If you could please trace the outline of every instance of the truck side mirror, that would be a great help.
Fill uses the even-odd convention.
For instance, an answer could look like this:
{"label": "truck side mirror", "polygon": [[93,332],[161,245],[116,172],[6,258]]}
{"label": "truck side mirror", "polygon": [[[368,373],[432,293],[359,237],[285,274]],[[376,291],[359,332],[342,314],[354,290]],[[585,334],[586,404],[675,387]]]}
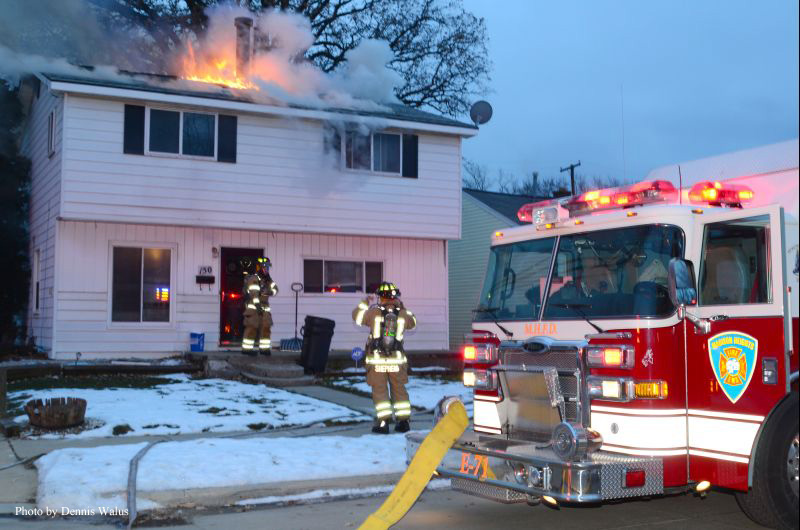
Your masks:
{"label": "truck side mirror", "polygon": [[693,268],[691,262],[678,258],[672,258],[669,263],[668,268],[668,285],[669,295],[673,305],[677,308],[688,306],[693,306],[697,304],[697,293],[695,283]]}

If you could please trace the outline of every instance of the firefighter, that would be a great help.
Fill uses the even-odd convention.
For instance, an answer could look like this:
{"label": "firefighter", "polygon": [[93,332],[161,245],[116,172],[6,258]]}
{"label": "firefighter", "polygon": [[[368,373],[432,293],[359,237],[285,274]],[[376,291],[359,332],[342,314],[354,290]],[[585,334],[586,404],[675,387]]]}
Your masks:
{"label": "firefighter", "polygon": [[271,355],[271,329],[273,322],[268,297],[277,295],[278,287],[269,274],[270,260],[265,258],[259,258],[254,264],[249,258],[245,258],[242,263],[245,276],[243,287],[245,303],[244,320],[244,334],[242,342],[242,353],[249,355],[255,355],[257,351],[264,355]]}
{"label": "firefighter", "polygon": [[370,331],[366,349],[367,382],[372,388],[372,395],[375,407],[376,417],[372,431],[376,433],[389,434],[389,423],[393,414],[396,421],[395,432],[407,432],[410,428],[411,405],[405,385],[408,381],[407,364],[403,346],[404,333],[416,327],[416,317],[401,303],[399,289],[392,283],[382,282],[376,291],[378,305],[370,305],[369,297],[361,301],[352,314],[357,325],[368,327]]}

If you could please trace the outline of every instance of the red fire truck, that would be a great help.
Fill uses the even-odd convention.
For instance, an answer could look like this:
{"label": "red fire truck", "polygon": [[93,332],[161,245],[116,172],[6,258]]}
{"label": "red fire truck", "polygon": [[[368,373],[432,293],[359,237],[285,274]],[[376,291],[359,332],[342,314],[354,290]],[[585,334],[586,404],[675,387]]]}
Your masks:
{"label": "red fire truck", "polygon": [[[798,175],[796,140],[792,168],[722,180],[697,180],[683,187],[667,180],[651,180],[622,188],[593,190],[574,197],[523,206],[517,215],[532,224],[495,232],[491,242],[490,262],[469,342],[464,348],[464,384],[474,387],[473,424],[448,453],[437,470],[456,490],[505,502],[568,504],[691,492],[702,494],[712,486],[734,491],[743,510],[756,522],[773,527],[798,527]],[[407,438],[407,454],[412,457],[425,435],[411,433]],[[447,398],[438,405],[440,416],[455,398]]]}

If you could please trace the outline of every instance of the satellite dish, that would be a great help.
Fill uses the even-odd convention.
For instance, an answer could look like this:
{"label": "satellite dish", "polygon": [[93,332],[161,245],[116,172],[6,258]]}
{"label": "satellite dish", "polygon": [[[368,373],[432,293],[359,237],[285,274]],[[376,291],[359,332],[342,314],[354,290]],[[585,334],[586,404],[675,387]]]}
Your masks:
{"label": "satellite dish", "polygon": [[473,104],[470,110],[470,117],[473,122],[477,126],[487,123],[491,119],[493,111],[491,105],[487,101],[479,100]]}

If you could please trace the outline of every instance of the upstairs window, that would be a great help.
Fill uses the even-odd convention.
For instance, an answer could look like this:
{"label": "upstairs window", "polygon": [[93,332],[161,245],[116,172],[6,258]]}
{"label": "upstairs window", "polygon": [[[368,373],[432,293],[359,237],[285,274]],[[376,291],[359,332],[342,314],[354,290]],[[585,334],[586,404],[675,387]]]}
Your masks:
{"label": "upstairs window", "polygon": [[216,140],[215,129],[216,115],[192,112],[172,111],[157,109],[150,109],[148,150],[152,153],[165,153],[180,154],[188,156],[215,157]]}
{"label": "upstairs window", "polygon": [[178,156],[197,157],[232,163],[236,163],[237,141],[237,117],[228,115],[150,108],[134,105],[124,105],[124,125],[123,152],[127,154],[141,155],[148,154],[168,154]]}
{"label": "upstairs window", "polygon": [[389,133],[365,133],[353,130],[347,130],[343,138],[334,130],[326,140],[327,147],[342,154],[344,169],[396,175],[411,178],[418,178],[418,136],[411,134]]}
{"label": "upstairs window", "polygon": [[364,170],[385,173],[392,173],[399,174],[401,170],[401,134],[378,133],[367,135],[352,131],[345,134],[345,165],[346,169]]}

